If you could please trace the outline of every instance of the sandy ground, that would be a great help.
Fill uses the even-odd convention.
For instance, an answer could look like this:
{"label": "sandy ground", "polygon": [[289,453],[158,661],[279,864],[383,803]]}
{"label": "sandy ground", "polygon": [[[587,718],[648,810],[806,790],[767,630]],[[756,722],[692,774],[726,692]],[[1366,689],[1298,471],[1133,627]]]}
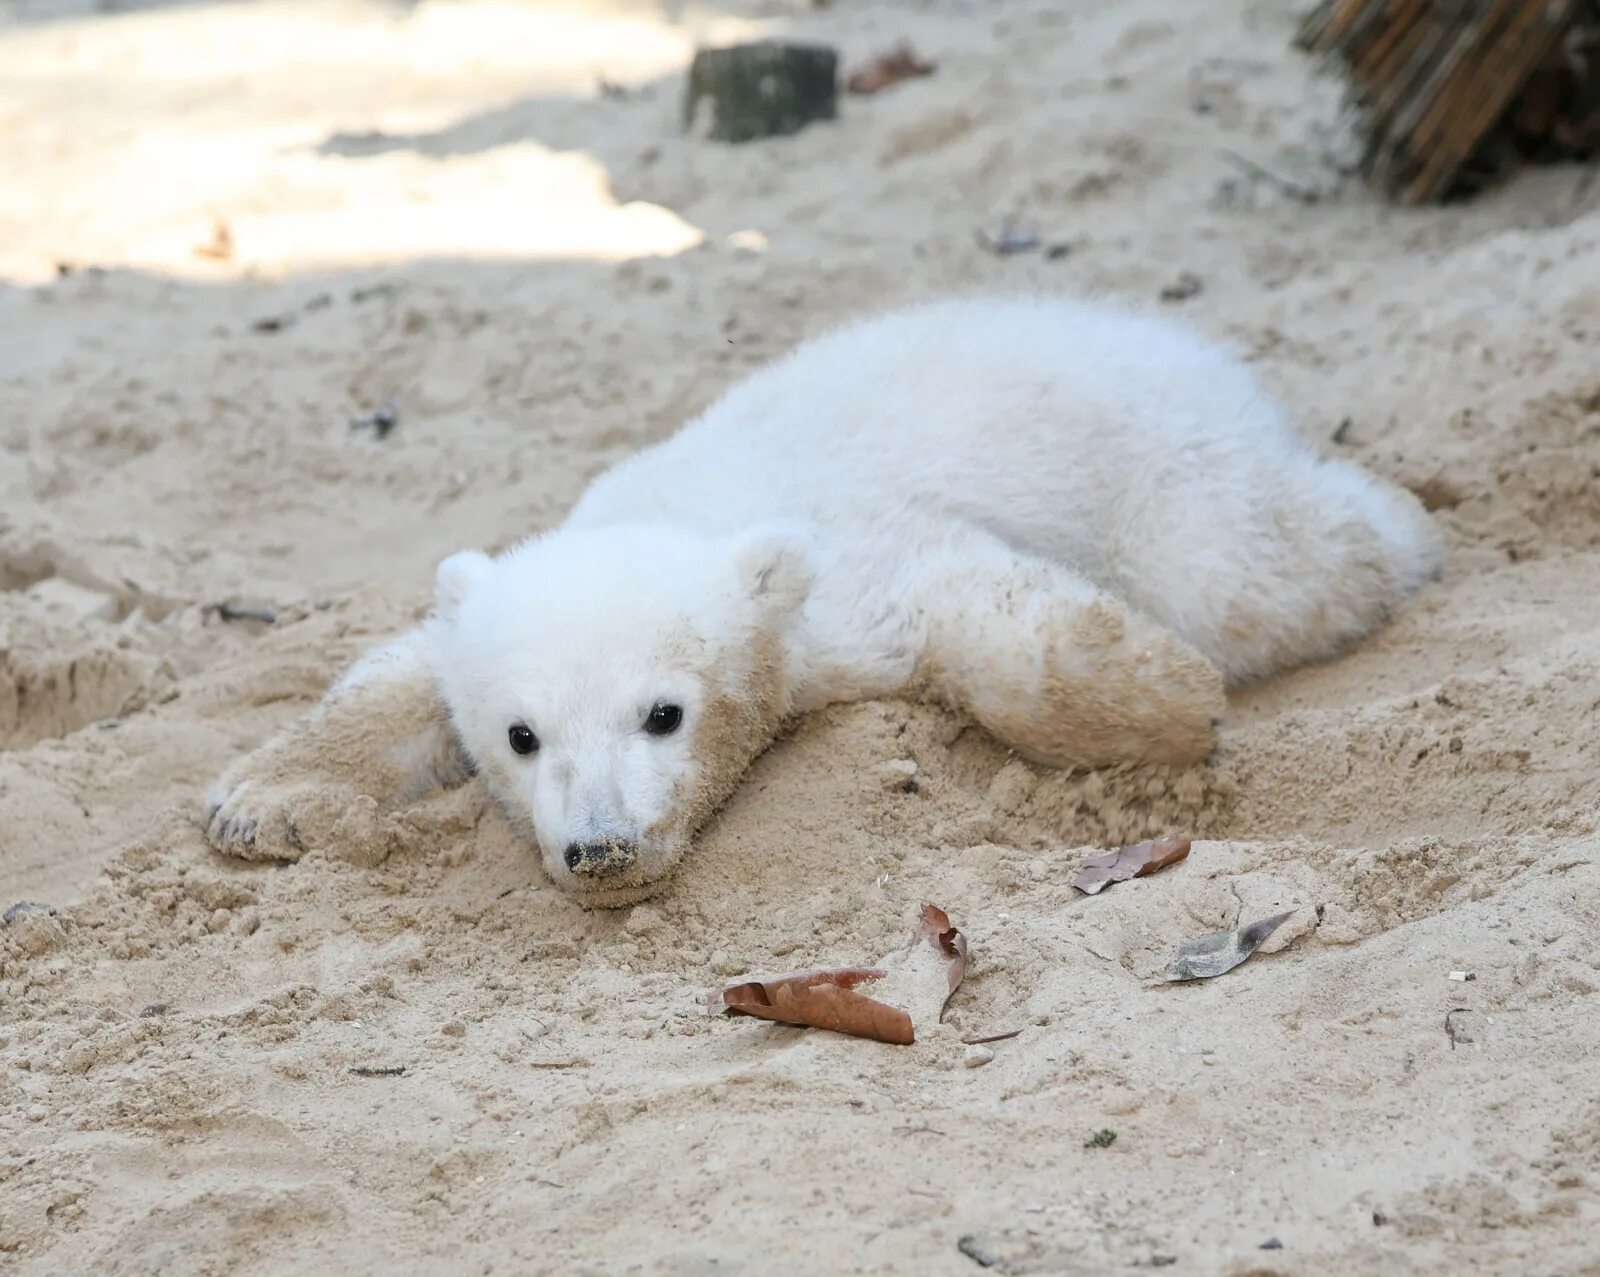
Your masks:
{"label": "sandy ground", "polygon": [[[89,3],[0,5],[0,900],[47,904],[0,927],[0,1268],[26,1273],[503,1272],[597,1273],[1105,1272],[1143,1264],[1199,1273],[1600,1273],[1600,959],[1600,368],[1600,213],[1582,171],[1534,172],[1470,208],[1397,212],[1337,175],[1336,93],[1288,49],[1296,0],[753,5],[344,2],[175,5],[102,15]],[[304,710],[347,659],[424,608],[436,558],[470,543],[494,547],[555,519],[597,469],[672,428],[744,370],[862,308],[981,286],[1102,292],[1164,306],[1244,348],[1318,438],[1423,492],[1451,537],[1449,575],[1386,631],[1344,659],[1236,696],[1217,764],[1188,774],[1045,775],[939,711],[892,703],[845,707],[805,722],[763,759],[665,896],[628,911],[588,914],[559,896],[472,785],[416,809],[408,842],[382,865],[353,865],[330,846],[287,868],[233,863],[208,852],[195,823],[202,789],[225,762]],[[898,944],[924,898],[942,903],[972,938],[973,968],[937,1034],[907,1049],[705,1016],[695,998],[730,975],[873,959]],[[678,135],[681,72],[696,42],[767,30],[815,33],[859,58],[906,36],[940,69],[785,141],[725,149]],[[1211,983],[1165,987],[1156,978],[1177,941],[1296,906],[1268,954]],[[1066,885],[1083,849],[1170,830],[1198,838],[1187,864],[1088,899]],[[1051,249],[996,257],[975,241],[1014,213]],[[1324,197],[1309,206],[1239,170],[1231,150]],[[965,1068],[961,1036],[1017,1028],[985,1067]],[[393,400],[400,425],[383,440],[349,422]],[[217,604],[271,609],[277,623],[222,619]],[[1186,271],[1204,285],[1185,301],[1156,300]]]}

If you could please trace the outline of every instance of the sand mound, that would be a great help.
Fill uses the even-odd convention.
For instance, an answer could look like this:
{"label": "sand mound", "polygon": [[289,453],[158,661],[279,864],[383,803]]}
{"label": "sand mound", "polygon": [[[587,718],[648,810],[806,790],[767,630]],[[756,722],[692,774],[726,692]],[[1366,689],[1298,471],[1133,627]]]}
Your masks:
{"label": "sand mound", "polygon": [[[1600,1013],[1600,717],[1600,223],[1581,172],[1536,172],[1474,207],[1397,214],[1319,162],[1332,97],[1286,49],[1299,6],[1286,0],[852,7],[501,4],[160,6],[107,18],[30,0],[0,29],[6,182],[0,192],[0,588],[0,906],[35,901],[0,927],[0,1264],[20,1272],[973,1272],[1103,1272],[1136,1264],[1243,1273],[1600,1270]],[[348,658],[419,614],[437,557],[471,543],[493,548],[557,517],[597,468],[667,431],[744,370],[863,307],[983,286],[1102,292],[1168,306],[1246,350],[1320,438],[1423,493],[1452,541],[1447,579],[1358,652],[1236,696],[1217,765],[1184,773],[1045,774],[937,710],[888,703],[843,707],[806,720],[760,762],[666,895],[628,911],[586,914],[558,895],[473,785],[409,811],[386,861],[358,866],[331,845],[285,867],[215,857],[195,828],[201,791],[226,761],[305,709]],[[837,124],[738,151],[680,139],[674,124],[681,71],[697,38],[770,28],[823,36],[854,60],[906,35],[939,72],[846,108]],[[973,941],[973,966],[938,1034],[904,1049],[707,1017],[696,999],[731,975],[869,960],[897,946],[924,898],[942,903]],[[1212,983],[1165,987],[1157,978],[1178,941],[1290,907],[1298,913],[1251,963]],[[1085,900],[1067,885],[1081,851],[1171,830],[1197,838],[1186,864]],[[1232,150],[1328,193],[1308,207],[1228,164]],[[1000,258],[975,242],[1019,211],[1042,247]],[[984,1068],[966,1068],[961,1036],[1021,1029]],[[400,423],[388,436],[349,423],[393,401]],[[1180,301],[1156,300],[1185,271],[1203,284]]]}

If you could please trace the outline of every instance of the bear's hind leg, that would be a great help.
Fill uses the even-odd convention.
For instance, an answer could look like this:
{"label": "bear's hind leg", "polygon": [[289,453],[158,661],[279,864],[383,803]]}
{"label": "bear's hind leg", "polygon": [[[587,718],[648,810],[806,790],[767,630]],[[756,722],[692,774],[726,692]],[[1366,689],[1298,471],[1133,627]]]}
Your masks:
{"label": "bear's hind leg", "polygon": [[204,815],[207,838],[220,851],[243,858],[295,860],[311,845],[342,844],[355,860],[382,859],[380,811],[417,800],[440,786],[456,783],[470,774],[470,767],[456,740],[428,662],[423,632],[417,629],[369,653],[354,665],[309,714],[230,767],[206,796]]}
{"label": "bear's hind leg", "polygon": [[985,533],[975,533],[932,575],[924,598],[926,671],[933,691],[953,706],[965,710],[1000,741],[1030,760],[1057,767],[1088,767],[1133,762],[1185,765],[1205,760],[1213,750],[1224,701],[1221,672],[1182,639],[1061,566],[1017,551]]}

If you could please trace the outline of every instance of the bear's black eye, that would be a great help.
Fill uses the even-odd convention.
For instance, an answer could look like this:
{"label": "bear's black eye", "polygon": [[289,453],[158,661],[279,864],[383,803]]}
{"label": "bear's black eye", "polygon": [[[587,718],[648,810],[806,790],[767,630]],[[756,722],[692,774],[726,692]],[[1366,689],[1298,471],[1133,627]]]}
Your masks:
{"label": "bear's black eye", "polygon": [[539,747],[538,739],[532,730],[523,723],[516,723],[509,728],[509,742],[513,751],[520,755],[527,755],[536,751]]}
{"label": "bear's black eye", "polygon": [[644,725],[647,732],[653,735],[664,736],[672,733],[680,726],[683,715],[682,709],[675,705],[658,703],[651,710]]}

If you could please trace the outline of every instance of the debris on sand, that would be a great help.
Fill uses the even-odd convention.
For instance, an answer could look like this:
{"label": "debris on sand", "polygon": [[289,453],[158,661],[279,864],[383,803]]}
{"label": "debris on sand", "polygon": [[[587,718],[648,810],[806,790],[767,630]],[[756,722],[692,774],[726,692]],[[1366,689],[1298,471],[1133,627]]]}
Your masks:
{"label": "debris on sand", "polygon": [[276,624],[278,618],[276,610],[265,607],[254,607],[225,601],[219,604],[211,605],[205,610],[213,612],[222,622],[253,622],[268,625]]}
{"label": "debris on sand", "polygon": [[235,243],[231,228],[225,220],[219,218],[214,221],[210,238],[206,241],[196,246],[193,251],[196,256],[217,261],[229,261],[234,257]]}
{"label": "debris on sand", "polygon": [[1471,1014],[1472,1008],[1456,1007],[1446,1013],[1444,1021],[1445,1031],[1453,1051],[1460,1044],[1472,1044],[1475,1040],[1464,1024],[1457,1017]]}
{"label": "debris on sand", "polygon": [[349,427],[352,432],[370,429],[378,441],[386,439],[399,423],[400,417],[398,406],[394,399],[389,399],[372,412],[359,415],[350,420]]}
{"label": "debris on sand", "polygon": [[850,74],[845,81],[846,92],[859,95],[875,94],[907,79],[931,75],[938,69],[936,64],[922,60],[908,42],[903,42],[895,48],[874,58],[870,63]]}
{"label": "debris on sand", "polygon": [[981,230],[974,233],[979,247],[997,256],[1004,257],[1028,252],[1038,249],[1041,243],[1039,236],[1035,230],[1022,222],[1018,215],[1012,214],[1004,218],[997,233],[993,236]]}
{"label": "debris on sand", "polygon": [[712,996],[712,1011],[731,1016],[746,1015],[802,1026],[816,1027],[893,1044],[908,1045],[916,1039],[910,1016],[904,1011],[855,992],[859,986],[883,979],[888,972],[877,968],[846,968],[797,972],[774,978],[729,986]]}
{"label": "debris on sand", "polygon": [[[713,1015],[754,1017],[808,1027],[816,1027],[897,1045],[913,1044],[918,1024],[926,1029],[939,1020],[947,1000],[964,978],[968,954],[967,940],[938,906],[924,905],[921,920],[907,947],[875,967],[808,970],[728,986],[709,995],[708,1006]],[[886,996],[884,1001],[857,991],[866,984]]]}
{"label": "debris on sand", "polygon": [[1177,303],[1193,298],[1203,291],[1203,280],[1193,272],[1182,271],[1173,282],[1160,290],[1159,299],[1166,303]]}
{"label": "debris on sand", "polygon": [[1453,0],[1448,4],[1414,0],[1319,0],[1305,17],[1295,41],[1300,48],[1333,62],[1348,80],[1347,98],[1357,111],[1363,136],[1362,169],[1379,185],[1410,204],[1437,201],[1476,192],[1513,169],[1520,159],[1548,162],[1592,159],[1600,145],[1600,9],[1577,0]]}
{"label": "debris on sand", "polygon": [[0,919],[5,925],[10,925],[31,914],[42,913],[53,917],[58,912],[54,906],[30,901],[19,901],[6,908]]}
{"label": "debris on sand", "polygon": [[1071,885],[1086,894],[1096,894],[1112,883],[1150,874],[1185,859],[1189,853],[1192,842],[1187,838],[1169,838],[1148,841],[1126,846],[1117,851],[1085,859]]}
{"label": "debris on sand", "polygon": [[824,44],[758,41],[729,47],[698,50],[690,67],[684,102],[683,121],[685,130],[719,141],[738,143],[795,133],[812,122],[833,119],[837,116],[837,52]]}
{"label": "debris on sand", "polygon": [[1182,944],[1166,970],[1165,979],[1174,982],[1215,977],[1228,972],[1252,956],[1266,939],[1297,911],[1292,909],[1227,932],[1218,932]]}
{"label": "debris on sand", "polygon": [[985,1035],[973,1035],[965,1036],[961,1039],[964,1045],[981,1045],[1014,1039],[1024,1032],[1023,1028],[1016,1029]]}

